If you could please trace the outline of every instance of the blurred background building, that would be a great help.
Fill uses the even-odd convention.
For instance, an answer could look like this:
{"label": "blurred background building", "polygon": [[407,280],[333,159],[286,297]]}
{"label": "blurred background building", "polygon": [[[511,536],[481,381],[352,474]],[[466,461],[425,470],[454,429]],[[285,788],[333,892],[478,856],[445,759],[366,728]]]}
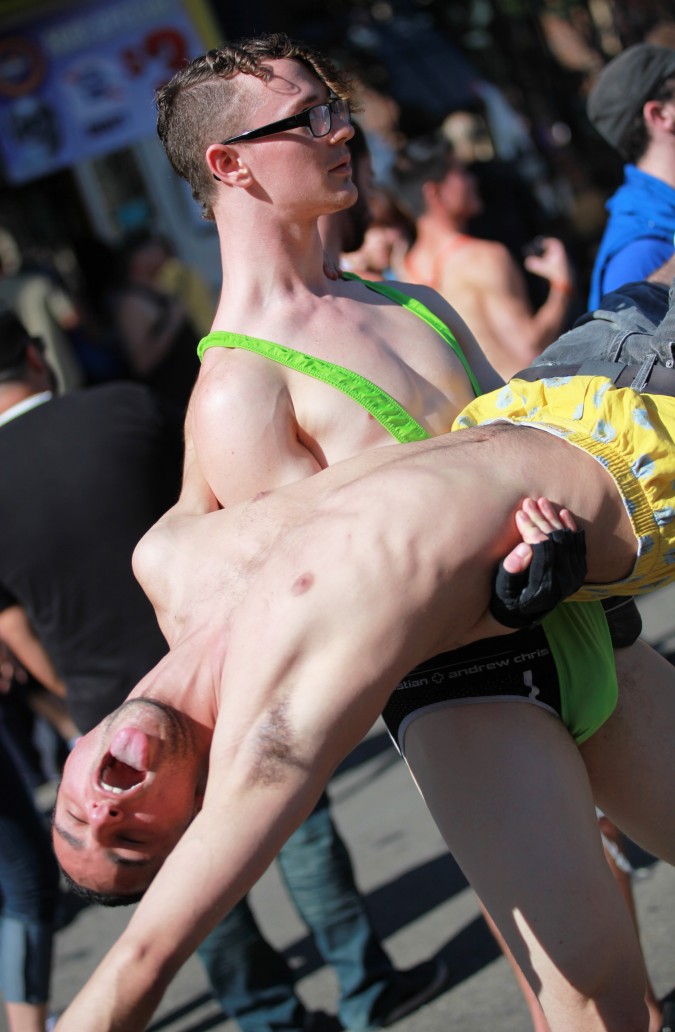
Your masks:
{"label": "blurred background building", "polygon": [[376,175],[385,182],[391,157],[402,141],[442,128],[464,159],[483,171],[481,183],[491,228],[504,216],[503,238],[515,249],[527,236],[551,231],[567,240],[584,278],[605,220],[603,201],[621,180],[620,160],[590,127],[585,115],[585,99],[594,77],[605,62],[627,45],[644,40],[675,46],[675,23],[670,0],[497,0],[324,0],[157,0],[1,0],[0,5],[0,227],[14,242],[22,264],[51,270],[76,291],[94,294],[109,271],[105,251],[134,230],[160,232],[179,259],[197,268],[215,291],[218,266],[215,234],[182,184],[171,172],[155,134],[153,92],[181,62],[226,39],[253,32],[282,29],[325,50],[358,78],[365,108],[359,117],[373,150]]}

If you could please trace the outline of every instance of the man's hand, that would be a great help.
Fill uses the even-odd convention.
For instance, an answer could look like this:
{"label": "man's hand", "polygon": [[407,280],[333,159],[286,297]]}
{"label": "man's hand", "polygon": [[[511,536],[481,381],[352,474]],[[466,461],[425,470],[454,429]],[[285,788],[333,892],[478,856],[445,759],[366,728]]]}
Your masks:
{"label": "man's hand", "polygon": [[574,272],[563,243],[559,239],[552,237],[542,237],[541,242],[541,248],[539,253],[531,254],[524,259],[524,266],[527,271],[548,280],[552,288],[571,294],[573,289]]}
{"label": "man's hand", "polygon": [[576,530],[576,524],[571,514],[564,508],[558,509],[546,498],[534,499],[526,498],[515,516],[516,524],[523,539],[500,564],[493,586],[490,608],[492,615],[506,627],[521,628],[532,626],[541,621],[556,605],[581,587],[586,575],[585,543],[584,532]]}
{"label": "man's hand", "polygon": [[543,542],[555,531],[569,530],[576,533],[576,524],[570,512],[564,508],[557,510],[547,497],[538,499],[525,498],[520,509],[515,513],[515,521],[523,540],[504,560],[502,564],[507,572],[514,574],[522,573],[530,564],[532,557],[532,546]]}

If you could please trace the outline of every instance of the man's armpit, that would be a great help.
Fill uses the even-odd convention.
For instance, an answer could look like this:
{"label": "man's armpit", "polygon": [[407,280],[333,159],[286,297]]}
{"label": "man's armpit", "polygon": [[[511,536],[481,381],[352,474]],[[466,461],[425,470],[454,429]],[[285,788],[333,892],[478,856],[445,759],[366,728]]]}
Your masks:
{"label": "man's armpit", "polygon": [[251,776],[254,784],[273,785],[283,782],[290,771],[305,770],[306,766],[300,758],[297,746],[297,737],[292,730],[288,715],[288,700],[282,700],[269,710],[265,718],[257,728],[253,742],[253,748],[255,755],[254,772]]}

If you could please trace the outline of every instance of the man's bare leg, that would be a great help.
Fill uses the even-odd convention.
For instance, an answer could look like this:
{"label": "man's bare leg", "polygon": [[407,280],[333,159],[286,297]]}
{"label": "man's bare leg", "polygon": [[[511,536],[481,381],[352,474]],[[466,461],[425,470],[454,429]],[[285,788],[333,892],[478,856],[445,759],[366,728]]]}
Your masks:
{"label": "man's bare leg", "polygon": [[44,1032],[47,1015],[47,1004],[38,1004],[6,1002],[5,1008],[10,1032]]}
{"label": "man's bare leg", "polygon": [[615,655],[619,680],[619,696],[616,708],[610,719],[579,749],[588,770],[597,804],[628,836],[652,854],[675,864],[675,829],[672,818],[675,807],[675,757],[672,745],[675,732],[675,668],[641,640],[629,648],[618,650]]}
{"label": "man's bare leg", "polygon": [[532,1023],[532,1032],[550,1032],[550,1028],[537,997],[515,960],[512,953],[500,931],[481,902],[483,915],[493,936],[497,942],[509,965],[526,1004]]}
{"label": "man's bare leg", "polygon": [[[603,815],[599,819],[606,859],[630,914],[639,938],[640,932],[632,886],[632,880],[631,871],[625,868],[620,862],[623,847],[622,842],[622,834],[615,824]],[[649,976],[645,962],[645,1003],[649,1012],[649,1032],[661,1032],[662,1024],[662,1010]],[[612,846],[617,848],[618,854],[611,850]]]}
{"label": "man's bare leg", "polygon": [[408,730],[406,740],[408,762],[427,804],[450,849],[497,924],[515,958],[539,998],[552,1032],[635,1032],[648,1029],[648,1016],[644,1001],[644,971],[636,932],[604,858],[588,777],[577,748],[559,719],[528,703],[506,702],[452,707],[417,719]]}

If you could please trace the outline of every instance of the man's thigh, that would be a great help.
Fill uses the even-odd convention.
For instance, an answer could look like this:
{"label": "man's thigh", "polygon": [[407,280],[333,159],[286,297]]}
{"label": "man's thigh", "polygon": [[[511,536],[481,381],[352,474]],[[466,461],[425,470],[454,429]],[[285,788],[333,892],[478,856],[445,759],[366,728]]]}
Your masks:
{"label": "man's thigh", "polygon": [[495,921],[532,986],[551,1007],[566,1010],[571,1027],[580,1027],[577,1011],[584,996],[626,994],[621,1005],[634,1007],[635,993],[641,999],[642,977],[638,944],[629,917],[604,858],[590,785],[576,745],[557,717],[529,703],[512,701],[451,707],[422,717],[411,724],[406,739],[407,759],[416,782],[451,852]]}
{"label": "man's thigh", "polygon": [[591,738],[580,747],[598,805],[632,838],[647,850],[671,863],[675,863],[675,762],[675,668],[643,641],[638,641],[631,648],[617,650],[615,654],[619,684],[618,703],[612,716]]}

